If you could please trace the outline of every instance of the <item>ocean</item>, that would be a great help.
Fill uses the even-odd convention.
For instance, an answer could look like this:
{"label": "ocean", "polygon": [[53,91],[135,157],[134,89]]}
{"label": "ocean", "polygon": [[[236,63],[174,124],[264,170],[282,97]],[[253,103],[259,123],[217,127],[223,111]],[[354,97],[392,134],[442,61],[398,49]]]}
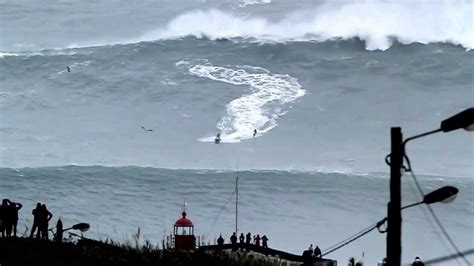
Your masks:
{"label": "ocean", "polygon": [[[438,128],[442,121],[474,104],[474,34],[472,1],[302,1],[262,0],[139,1],[0,0],[0,197],[24,203],[20,215],[20,232],[32,223],[30,212],[38,202],[44,202],[53,214],[53,221],[60,217],[66,226],[80,221],[92,224],[87,236],[98,239],[130,240],[140,227],[141,236],[159,245],[180,216],[184,200],[196,233],[212,243],[221,233],[227,240],[235,229],[235,178],[239,176],[239,232],[266,234],[271,247],[299,254],[312,243],[323,250],[385,217],[389,193],[389,169],[384,158],[390,151],[390,127],[401,127],[405,138]],[[456,186],[460,191],[456,200],[449,204],[433,204],[433,208],[460,251],[474,247],[474,135],[462,130],[440,133],[410,142],[406,147],[413,169],[425,193],[446,185]],[[425,260],[455,253],[423,205],[403,210],[402,261],[408,263],[418,256]],[[373,266],[385,256],[385,235],[375,231],[327,256],[345,264],[351,255]],[[403,204],[421,201],[410,174],[405,172],[402,179]],[[466,265],[461,259],[442,263],[446,265]],[[214,139],[218,132],[223,141],[217,146]]]}

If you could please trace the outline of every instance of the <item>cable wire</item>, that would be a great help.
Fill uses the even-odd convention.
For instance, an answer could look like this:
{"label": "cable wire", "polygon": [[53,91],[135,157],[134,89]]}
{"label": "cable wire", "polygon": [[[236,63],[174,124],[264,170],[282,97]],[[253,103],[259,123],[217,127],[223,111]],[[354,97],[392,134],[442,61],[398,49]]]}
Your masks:
{"label": "cable wire", "polygon": [[213,229],[219,218],[221,214],[224,210],[227,205],[233,197],[236,192],[235,189],[234,189],[232,193],[228,199],[220,210],[218,214],[214,220],[214,221],[211,227],[207,233],[206,235],[208,236]]}
{"label": "cable wire", "polygon": [[427,266],[428,265],[436,263],[444,262],[456,259],[459,257],[463,257],[464,259],[465,255],[467,255],[474,254],[474,249],[470,249],[462,252],[445,256],[432,259],[429,260],[424,262]]}
{"label": "cable wire", "polygon": [[351,236],[340,242],[324,250],[324,251],[321,256],[325,256],[337,250],[354,241],[367,234],[376,228],[378,228],[385,223],[386,219],[386,217],[375,224],[372,225],[367,228],[360,231],[352,236]]}
{"label": "cable wire", "polygon": [[[464,256],[451,238],[439,219],[430,205],[426,205],[431,215],[442,232],[450,244],[459,256],[463,259],[466,264],[467,265],[471,266],[471,264]],[[411,163],[409,158],[406,152],[404,147],[403,146],[404,157],[409,167],[405,170],[409,172],[410,172],[411,175],[421,196],[424,197],[424,193],[411,166]]]}

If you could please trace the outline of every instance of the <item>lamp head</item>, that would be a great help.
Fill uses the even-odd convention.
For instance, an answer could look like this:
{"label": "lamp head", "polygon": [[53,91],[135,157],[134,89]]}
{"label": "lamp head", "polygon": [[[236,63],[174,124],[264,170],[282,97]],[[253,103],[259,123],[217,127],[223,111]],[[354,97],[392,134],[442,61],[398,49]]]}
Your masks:
{"label": "lamp head", "polygon": [[72,229],[82,231],[80,232],[85,232],[89,230],[90,226],[88,223],[79,223],[74,225],[73,224]]}
{"label": "lamp head", "polygon": [[447,132],[458,129],[463,128],[469,131],[474,131],[474,108],[469,108],[465,110],[441,122],[441,129],[443,132]]}
{"label": "lamp head", "polygon": [[438,202],[448,203],[454,200],[456,197],[459,190],[455,187],[451,186],[445,186],[429,193],[424,196],[423,203],[428,204],[430,204]]}

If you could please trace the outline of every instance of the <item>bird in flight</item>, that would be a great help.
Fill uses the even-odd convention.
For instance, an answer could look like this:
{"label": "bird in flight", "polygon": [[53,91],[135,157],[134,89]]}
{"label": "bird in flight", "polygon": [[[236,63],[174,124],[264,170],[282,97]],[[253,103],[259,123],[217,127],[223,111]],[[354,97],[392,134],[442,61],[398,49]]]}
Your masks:
{"label": "bird in flight", "polygon": [[147,132],[151,132],[154,130],[152,129],[147,129],[143,126],[141,126],[142,129]]}

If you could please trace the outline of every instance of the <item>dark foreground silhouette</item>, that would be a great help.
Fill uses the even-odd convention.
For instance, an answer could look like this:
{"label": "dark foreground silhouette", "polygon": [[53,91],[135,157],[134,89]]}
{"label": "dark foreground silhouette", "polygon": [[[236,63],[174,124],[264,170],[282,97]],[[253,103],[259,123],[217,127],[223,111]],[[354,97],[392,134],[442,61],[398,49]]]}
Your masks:
{"label": "dark foreground silhouette", "polygon": [[101,242],[84,238],[76,243],[56,243],[51,241],[31,238],[0,238],[0,265],[67,265],[74,266],[85,265],[89,266],[102,265],[112,265],[116,266],[125,265],[160,265],[167,266],[196,265],[221,266],[254,265],[275,265],[270,260],[252,255],[232,256],[221,252],[197,250],[190,252],[174,250],[160,250],[150,245],[136,248],[136,247]]}

